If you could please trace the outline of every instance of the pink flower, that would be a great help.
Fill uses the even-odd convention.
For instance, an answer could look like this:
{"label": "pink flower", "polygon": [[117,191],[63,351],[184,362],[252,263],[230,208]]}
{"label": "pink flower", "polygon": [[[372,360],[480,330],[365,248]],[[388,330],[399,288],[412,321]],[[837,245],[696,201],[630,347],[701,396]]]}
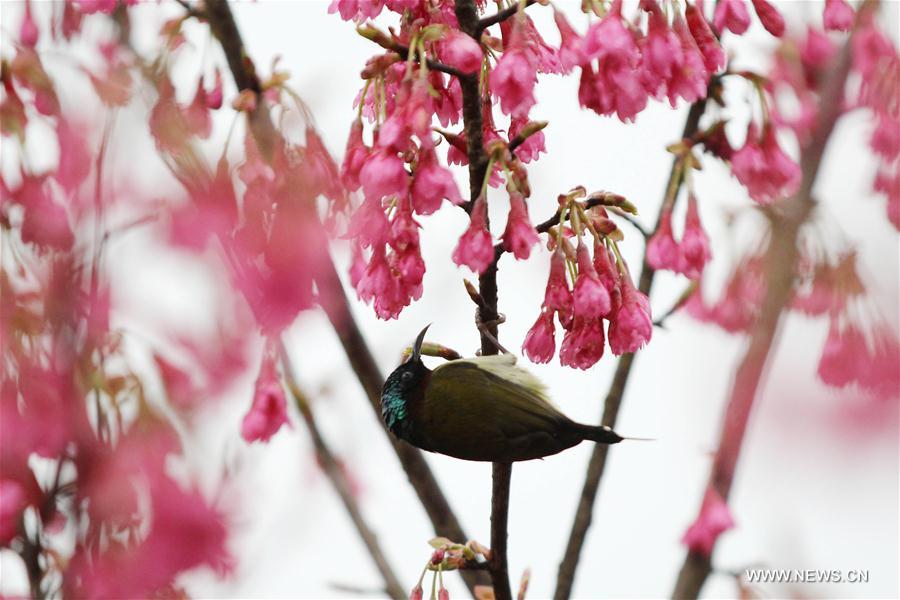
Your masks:
{"label": "pink flower", "polygon": [[27,500],[25,490],[17,481],[9,479],[0,479],[0,547],[8,546],[10,542],[18,533],[20,517],[27,504]]}
{"label": "pink flower", "polygon": [[774,36],[781,37],[785,31],[785,23],[784,19],[777,9],[771,4],[765,0],[751,0],[757,15],[766,30]]}
{"label": "pink flower", "polygon": [[471,37],[457,30],[450,29],[445,33],[441,45],[441,58],[443,62],[452,66],[464,73],[472,73],[481,69],[483,58],[483,53],[479,43]]}
{"label": "pink flower", "polygon": [[574,304],[574,313],[576,318],[595,319],[606,316],[611,311],[611,300],[609,292],[600,280],[595,270],[586,244],[579,242],[577,249],[578,276],[575,282],[573,294]]}
{"label": "pink flower", "polygon": [[425,215],[431,214],[440,208],[441,201],[445,199],[456,205],[461,204],[463,200],[451,172],[446,168],[438,164],[436,155],[430,150],[421,150],[419,156],[419,161],[415,170],[412,188],[412,199],[415,210],[418,214]]}
{"label": "pink flower", "polygon": [[505,51],[490,75],[490,85],[492,93],[499,98],[502,113],[525,118],[535,102],[533,91],[537,79],[534,67],[530,61],[526,52],[517,42],[518,38],[514,33],[513,41]]}
{"label": "pink flower", "polygon": [[566,278],[566,260],[565,255],[561,247],[558,247],[551,256],[550,271],[546,288],[545,293],[544,305],[551,310],[557,311],[562,315],[566,315],[566,319],[561,319],[561,323],[567,320],[572,311],[573,297]]}
{"label": "pink flower", "polygon": [[665,88],[666,82],[670,80],[681,66],[684,60],[682,45],[675,33],[669,26],[663,12],[654,6],[656,10],[652,11],[649,17],[648,34],[641,41],[641,64],[642,74],[648,92],[655,95]]}
{"label": "pink flower", "polygon": [[360,187],[360,172],[365,163],[371,150],[363,143],[363,125],[361,121],[357,120],[352,124],[346,145],[344,158],[341,170],[341,177],[346,188],[351,191],[357,191]]}
{"label": "pink flower", "polygon": [[837,47],[827,34],[810,26],[807,31],[807,35],[801,48],[801,59],[805,67],[809,69],[821,68],[827,65],[837,51]]}
{"label": "pink flower", "polygon": [[852,26],[855,16],[853,8],[844,0],[825,0],[823,19],[824,29],[831,31],[848,31]]}
{"label": "pink flower", "polygon": [[654,270],[667,270],[678,271],[680,256],[679,249],[673,235],[671,220],[672,216],[671,208],[662,213],[657,230],[648,242],[646,252],[647,262]]}
{"label": "pink flower", "polygon": [[[516,157],[524,163],[528,163],[537,159],[541,153],[546,153],[545,142],[545,137],[543,131],[539,130],[528,136],[523,143],[518,146],[515,151]],[[514,140],[529,122],[526,118],[512,117],[509,130],[509,141]]]}
{"label": "pink flower", "polygon": [[402,160],[393,152],[386,150],[381,150],[372,153],[361,168],[359,177],[366,199],[377,201],[383,198],[402,194],[406,191],[409,179]]}
{"label": "pink flower", "polygon": [[696,200],[692,193],[688,198],[688,205],[685,220],[685,229],[679,247],[679,260],[678,271],[691,279],[698,279],[702,274],[705,266],[711,256],[711,252],[708,237],[703,228],[698,211]]}
{"label": "pink flower", "polygon": [[724,532],[734,527],[734,521],[727,504],[718,492],[711,488],[707,488],[701,508],[700,513],[694,523],[687,529],[682,538],[682,543],[686,545],[690,552],[706,557],[710,556],[717,539]]}
{"label": "pink flower", "polygon": [[[534,66],[536,71],[543,73],[561,73],[561,68],[556,50],[544,40],[528,13],[501,22],[500,26],[504,47],[508,47],[513,43],[522,48],[527,55],[529,62]],[[513,41],[516,36],[520,37],[518,41]]]}
{"label": "pink flower", "polygon": [[208,101],[202,79],[199,79],[197,85],[195,95],[191,103],[184,112],[184,116],[192,134],[204,139],[209,137],[212,129],[212,123],[211,116],[209,112]]}
{"label": "pink flower", "polygon": [[213,88],[206,93],[207,107],[212,110],[217,110],[222,107],[223,99],[223,82],[221,72],[218,68],[215,69],[214,82]]}
{"label": "pink flower", "polygon": [[541,314],[527,333],[523,344],[522,349],[526,356],[534,363],[548,363],[552,358],[555,351],[555,327],[553,321],[553,314],[552,310],[542,310]]}
{"label": "pink flower", "polygon": [[558,54],[560,65],[563,73],[568,73],[572,71],[574,67],[582,64],[586,61],[583,51],[583,41],[581,37],[571,26],[563,13],[554,8],[554,19],[560,34],[561,42]]}
{"label": "pink flower", "polygon": [[423,600],[423,589],[420,582],[410,591],[409,600]]}
{"label": "pink flower", "polygon": [[361,21],[375,18],[382,10],[385,4],[385,0],[332,0],[328,9],[329,15],[338,12],[343,20],[347,21],[355,19]]}
{"label": "pink flower", "polygon": [[244,417],[241,428],[241,435],[248,442],[261,441],[266,442],[286,424],[290,425],[287,415],[286,400],[283,388],[277,374],[274,351],[267,349],[264,354],[260,372],[256,382],[252,404],[249,411]]}
{"label": "pink flower", "polygon": [[685,16],[689,30],[704,58],[704,63],[709,73],[715,73],[725,66],[726,61],[724,52],[718,40],[713,33],[707,21],[697,7],[690,3],[686,3]]}
{"label": "pink flower", "polygon": [[705,65],[705,58],[680,15],[677,15],[673,24],[676,35],[681,46],[682,60],[677,66],[666,83],[666,91],[669,102],[672,107],[676,107],[677,99],[681,98],[688,102],[693,102],[706,96],[710,74]]}
{"label": "pink flower", "polygon": [[407,202],[401,202],[391,221],[389,236],[389,242],[392,248],[400,252],[405,250],[410,247],[417,247],[419,243],[419,233],[418,235],[419,224],[413,219],[412,212]]}
{"label": "pink flower", "polygon": [[649,301],[647,296],[635,289],[628,274],[624,273],[621,277],[620,289],[622,293],[621,304],[616,313],[611,316],[609,328],[609,342],[612,352],[617,356],[622,354],[636,351],[647,343],[651,339],[653,326],[650,311]]}
{"label": "pink flower", "polygon": [[39,31],[33,19],[31,9],[31,0],[26,0],[24,7],[24,13],[19,32],[19,41],[25,46],[34,49],[39,39]]}
{"label": "pink flower", "polygon": [[566,333],[561,343],[559,356],[561,365],[584,370],[588,369],[599,361],[604,351],[605,340],[602,319],[586,319],[575,317],[573,326]]}
{"label": "pink flower", "polygon": [[467,266],[473,271],[480,274],[486,270],[493,260],[494,256],[494,250],[491,235],[486,226],[486,201],[482,198],[478,198],[472,209],[469,226],[460,238],[459,242],[452,255],[453,261],[458,265]]}
{"label": "pink flower", "polygon": [[612,308],[613,311],[617,309],[617,300],[616,298],[619,294],[619,281],[620,277],[619,272],[616,266],[614,257],[611,257],[610,251],[601,243],[595,241],[594,248],[593,259],[594,267],[601,281],[609,292],[613,301]]}
{"label": "pink flower", "polygon": [[769,204],[777,199],[790,196],[798,190],[801,177],[800,169],[796,162],[786,155],[779,146],[773,126],[764,127],[762,140],[758,140],[758,131],[755,123],[751,121],[744,146],[735,152],[732,158],[732,170],[738,181],[744,185],[752,198],[761,204]]}
{"label": "pink flower", "polygon": [[446,588],[442,587],[441,587],[438,592],[438,600],[450,600],[450,597],[449,592]]}
{"label": "pink flower", "polygon": [[722,32],[727,28],[735,34],[740,35],[746,32],[750,25],[750,16],[744,0],[720,0],[716,6],[713,21],[715,27],[717,31]]}
{"label": "pink flower", "polygon": [[834,387],[843,387],[857,380],[862,371],[868,363],[870,358],[864,335],[861,331],[852,324],[848,324],[841,329],[836,318],[832,318],[830,324],[829,331],[818,366],[817,372],[820,379],[827,385]]}
{"label": "pink flower", "polygon": [[538,235],[530,221],[526,204],[523,197],[517,193],[510,193],[510,209],[506,227],[501,239],[506,250],[513,253],[518,260],[526,260],[530,254],[531,249],[538,241]]}

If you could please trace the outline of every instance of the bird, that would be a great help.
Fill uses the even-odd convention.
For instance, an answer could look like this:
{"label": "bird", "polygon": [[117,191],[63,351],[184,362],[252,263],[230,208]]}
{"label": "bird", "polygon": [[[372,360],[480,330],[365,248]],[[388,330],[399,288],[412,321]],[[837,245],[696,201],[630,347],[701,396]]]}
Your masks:
{"label": "bird", "polygon": [[394,436],[420,449],[465,460],[507,463],[537,459],[556,454],[586,440],[606,444],[615,444],[625,439],[609,427],[581,424],[564,415],[550,400],[545,386],[537,377],[517,365],[514,354],[489,355],[450,360],[431,370],[421,360],[421,351],[428,325],[417,336],[409,359],[397,367],[387,378],[382,389],[381,412],[384,423]]}

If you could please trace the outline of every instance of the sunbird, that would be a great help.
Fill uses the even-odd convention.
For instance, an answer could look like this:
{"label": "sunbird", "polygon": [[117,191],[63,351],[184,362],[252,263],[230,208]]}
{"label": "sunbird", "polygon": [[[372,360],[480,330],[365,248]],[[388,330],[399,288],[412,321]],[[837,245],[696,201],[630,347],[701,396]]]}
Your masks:
{"label": "sunbird", "polygon": [[390,374],[383,387],[381,402],[382,417],[389,430],[397,437],[421,449],[465,460],[509,463],[540,458],[558,453],[587,440],[599,443],[614,444],[626,439],[608,427],[577,423],[566,416],[549,401],[544,384],[529,372],[517,366],[515,355],[506,354],[451,360],[431,370],[421,361],[421,349],[428,326],[424,328],[415,340],[410,357]]}

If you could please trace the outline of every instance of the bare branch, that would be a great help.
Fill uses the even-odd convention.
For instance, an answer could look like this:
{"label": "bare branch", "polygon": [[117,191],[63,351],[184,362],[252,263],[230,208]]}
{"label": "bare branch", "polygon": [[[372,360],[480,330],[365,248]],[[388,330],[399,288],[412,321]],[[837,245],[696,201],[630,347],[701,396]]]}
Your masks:
{"label": "bare branch", "polygon": [[341,462],[333,453],[319,430],[307,398],[300,390],[290,359],[283,342],[279,340],[278,346],[285,380],[310,435],[319,464],[339,496],[345,508],[384,581],[386,594],[394,600],[404,600],[407,595],[383,553],[375,535],[364,519],[358,502],[352,492],[350,483]]}
{"label": "bare branch", "polygon": [[[799,258],[798,233],[815,206],[812,191],[825,149],[841,110],[846,82],[850,68],[850,45],[848,41],[833,64],[833,69],[821,89],[819,111],[813,133],[801,150],[800,162],[802,177],[800,189],[796,195],[772,207],[770,243],[765,256],[766,291],[759,316],[752,329],[748,348],[736,371],[720,434],[720,439],[707,486],[726,499],[729,495],[753,403],[763,376],[764,368],[774,345],[782,315],[790,298]],[[674,598],[697,597],[711,569],[711,557],[688,552],[680,571],[673,593]]]}

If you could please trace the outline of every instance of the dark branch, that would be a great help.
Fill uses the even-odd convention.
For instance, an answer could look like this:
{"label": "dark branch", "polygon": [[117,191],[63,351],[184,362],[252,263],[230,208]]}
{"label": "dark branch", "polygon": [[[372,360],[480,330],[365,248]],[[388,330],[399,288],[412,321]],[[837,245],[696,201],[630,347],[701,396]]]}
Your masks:
{"label": "dark branch", "polygon": [[375,535],[364,519],[359,505],[353,493],[349,480],[340,460],[333,453],[319,430],[307,398],[300,390],[291,362],[283,342],[279,341],[279,350],[285,380],[310,435],[318,462],[337,493],[384,581],[386,594],[394,600],[404,600],[407,595],[383,553]]}
{"label": "dark branch", "polygon": [[[588,529],[592,523],[594,505],[610,447],[604,444],[596,444],[589,461],[584,483],[570,533],[564,557],[559,566],[557,584],[553,600],[566,600],[571,596],[575,575]],[[614,428],[634,362],[635,354],[623,354],[619,359],[614,376],[605,400],[601,424],[609,427]],[[699,122],[706,106],[705,99],[692,104],[685,123],[682,138],[689,138],[698,130]],[[637,289],[649,296],[652,286],[655,272],[644,260]],[[666,188],[667,192],[672,188],[673,178],[677,178],[675,185],[676,194],[681,182],[680,178],[682,170],[676,167],[679,158],[675,157]],[[558,211],[555,222],[547,221],[551,226],[558,221]]]}
{"label": "dark branch", "polygon": [[[482,32],[489,27],[499,23],[513,16],[518,11],[518,3],[516,2],[511,6],[496,13],[488,17],[483,18],[479,20],[475,29],[473,38],[479,39]],[[526,7],[533,4],[538,0],[526,0],[525,5]]]}
{"label": "dark branch", "polygon": [[[326,299],[323,307],[337,334],[353,370],[365,392],[370,404],[380,423],[380,397],[383,378],[353,317],[333,261],[329,260],[324,262],[316,281],[321,296]],[[453,539],[468,539],[420,451],[395,439],[384,430],[408,478],[433,525],[436,534]],[[230,69],[238,87],[258,90],[260,86],[251,62],[247,60],[245,50],[227,0],[206,0],[207,17],[212,31],[225,51]],[[256,110],[250,117],[250,128],[258,147],[271,149],[280,136],[275,129],[264,103],[264,97],[260,94]],[[470,590],[486,581],[481,573],[467,570],[461,574]]]}
{"label": "dark branch", "polygon": [[[766,290],[759,316],[752,330],[748,347],[736,371],[721,429],[719,443],[707,485],[726,500],[730,492],[752,407],[770,355],[775,344],[781,317],[790,299],[800,254],[798,243],[799,230],[812,212],[815,204],[812,194],[824,151],[841,111],[845,85],[850,68],[850,42],[844,45],[820,91],[820,104],[815,127],[807,143],[801,148],[800,161],[802,180],[797,194],[775,206],[771,216],[770,244],[765,256]],[[688,552],[678,576],[673,593],[674,598],[697,597],[711,569],[711,557]],[[871,3],[866,3],[859,10],[871,9]]]}
{"label": "dark branch", "polygon": [[[460,77],[464,76],[463,73],[454,67],[431,59],[426,59],[426,64],[429,69],[442,72],[453,76]],[[398,54],[404,59],[408,58],[410,50],[408,47],[398,43],[396,43],[391,45],[388,49]],[[413,57],[418,61],[418,56]]]}

